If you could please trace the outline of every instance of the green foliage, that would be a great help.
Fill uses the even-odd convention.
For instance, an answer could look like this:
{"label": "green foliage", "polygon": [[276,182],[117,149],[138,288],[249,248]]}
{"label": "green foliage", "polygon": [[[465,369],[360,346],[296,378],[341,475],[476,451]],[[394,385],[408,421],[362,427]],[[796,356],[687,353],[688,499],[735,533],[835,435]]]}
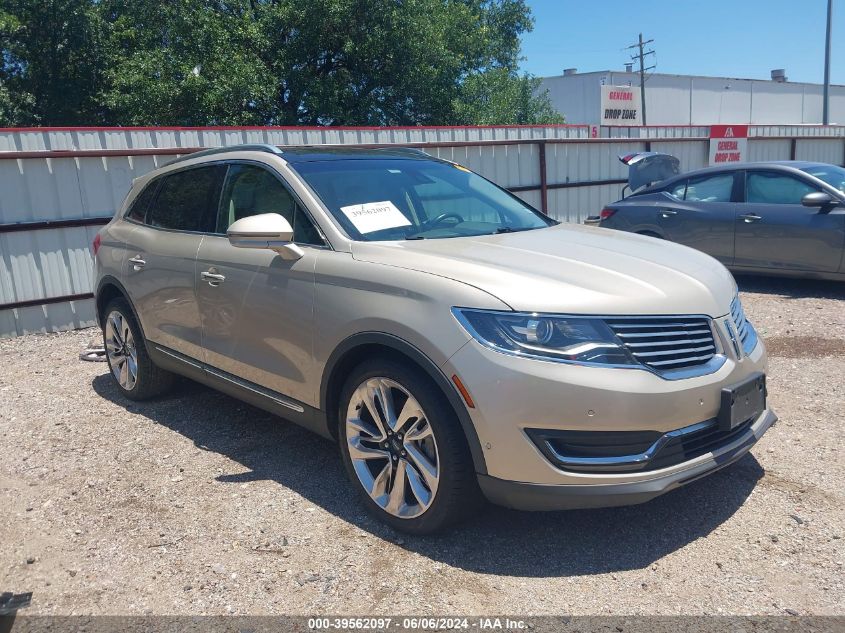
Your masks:
{"label": "green foliage", "polygon": [[470,75],[462,84],[460,96],[454,104],[454,113],[456,124],[470,125],[523,124],[556,124],[564,122],[564,117],[554,109],[549,99],[547,90],[540,91],[540,80],[527,75],[520,76],[504,68],[495,68],[487,71]]}
{"label": "green foliage", "polygon": [[102,118],[98,102],[102,84],[102,29],[97,3],[90,0],[4,0],[0,7],[0,120],[7,123],[46,125],[57,122],[70,125],[81,124]]}
{"label": "green foliage", "polygon": [[517,75],[521,34],[533,27],[525,0],[166,0],[2,0],[0,19],[0,124],[30,124],[207,125],[211,124],[346,125],[488,124],[559,122],[546,96],[536,94],[536,79]]}

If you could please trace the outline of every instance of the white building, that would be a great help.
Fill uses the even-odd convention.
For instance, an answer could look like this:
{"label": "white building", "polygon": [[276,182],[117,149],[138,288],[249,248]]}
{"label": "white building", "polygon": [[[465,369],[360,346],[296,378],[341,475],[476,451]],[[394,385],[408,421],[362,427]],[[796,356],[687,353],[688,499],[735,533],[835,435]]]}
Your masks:
{"label": "white building", "polygon": [[[821,124],[823,85],[817,84],[788,82],[781,71],[772,71],[773,80],[762,80],[663,74],[647,74],[646,87],[646,112],[648,125],[704,125],[724,123],[748,124]],[[606,71],[583,73],[570,69],[560,76],[543,78],[541,89],[547,89],[553,106],[566,117],[567,124],[601,124],[601,85],[639,87],[639,74],[632,72]],[[830,88],[830,123],[845,123],[845,86],[833,84]]]}

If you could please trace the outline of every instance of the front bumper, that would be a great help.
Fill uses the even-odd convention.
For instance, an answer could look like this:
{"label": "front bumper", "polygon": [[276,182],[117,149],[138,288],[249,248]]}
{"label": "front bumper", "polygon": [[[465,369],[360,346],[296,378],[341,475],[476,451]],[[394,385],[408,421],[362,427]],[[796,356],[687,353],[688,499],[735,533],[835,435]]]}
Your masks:
{"label": "front bumper", "polygon": [[630,482],[581,485],[536,484],[504,480],[486,475],[478,475],[480,486],[485,496],[493,503],[518,510],[555,510],[608,507],[643,503],[672,490],[708,475],[735,462],[745,455],[778,418],[770,409],[764,411],[744,434],[729,445],[716,452],[684,464],[684,470],[670,469],[666,472],[654,471],[652,479]]}
{"label": "front bumper", "polygon": [[[531,438],[537,430],[596,433],[643,432],[669,433],[716,418],[720,409],[722,388],[739,383],[757,373],[767,373],[766,351],[760,341],[748,355],[724,354],[724,362],[710,373],[671,381],[639,368],[601,368],[520,358],[492,350],[472,339],[443,364],[444,375],[460,377],[476,406],[466,410],[476,431],[485,462],[479,473],[498,480],[557,486],[596,486],[628,484],[644,484],[664,475],[683,480],[687,470],[697,468],[699,461],[720,453],[746,435],[726,439],[726,445],[717,445],[709,452],[666,467],[659,466],[637,472],[584,472],[554,463]],[[723,350],[728,344],[721,340]]]}

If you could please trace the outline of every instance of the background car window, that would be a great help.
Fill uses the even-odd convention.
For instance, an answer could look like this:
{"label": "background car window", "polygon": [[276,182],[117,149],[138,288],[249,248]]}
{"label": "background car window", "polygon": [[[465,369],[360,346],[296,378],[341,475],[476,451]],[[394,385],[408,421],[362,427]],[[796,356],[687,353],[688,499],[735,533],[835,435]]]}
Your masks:
{"label": "background car window", "polygon": [[229,169],[223,191],[217,223],[217,233],[223,234],[232,223],[243,218],[266,213],[276,213],[285,217],[294,229],[294,241],[299,243],[320,245],[324,243],[317,229],[293,196],[277,177],[266,169],[256,165],[242,164],[232,164]]}
{"label": "background car window", "polygon": [[746,203],[787,204],[800,205],[804,195],[820,190],[810,184],[792,176],[775,172],[748,172],[746,182]]}
{"label": "background car window", "polygon": [[684,199],[688,201],[709,202],[730,202],[731,200],[734,178],[732,173],[708,176],[696,179],[690,179],[688,182]]}
{"label": "background car window", "polygon": [[845,193],[845,169],[832,165],[816,165],[800,169],[823,181],[842,192]]}
{"label": "background car window", "polygon": [[147,184],[143,190],[138,194],[132,203],[125,217],[132,220],[143,223],[145,218],[146,213],[154,197],[158,187],[159,179],[155,179]]}
{"label": "background car window", "polygon": [[672,186],[666,191],[671,195],[676,198],[683,200],[685,196],[687,184],[686,179]]}
{"label": "background car window", "polygon": [[225,171],[225,165],[212,165],[204,167],[193,168],[173,173],[164,177],[155,200],[146,217],[146,223],[152,226],[182,231],[209,232],[213,227],[220,182]]}

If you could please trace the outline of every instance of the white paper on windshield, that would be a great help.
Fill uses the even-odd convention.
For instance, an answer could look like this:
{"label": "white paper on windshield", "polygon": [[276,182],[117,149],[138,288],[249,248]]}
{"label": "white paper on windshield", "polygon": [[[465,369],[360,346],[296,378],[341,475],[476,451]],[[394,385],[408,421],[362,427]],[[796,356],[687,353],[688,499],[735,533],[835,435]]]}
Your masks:
{"label": "white paper on windshield", "polygon": [[411,223],[391,201],[380,201],[341,207],[341,210],[353,224],[358,231],[363,234],[391,228],[411,225]]}

